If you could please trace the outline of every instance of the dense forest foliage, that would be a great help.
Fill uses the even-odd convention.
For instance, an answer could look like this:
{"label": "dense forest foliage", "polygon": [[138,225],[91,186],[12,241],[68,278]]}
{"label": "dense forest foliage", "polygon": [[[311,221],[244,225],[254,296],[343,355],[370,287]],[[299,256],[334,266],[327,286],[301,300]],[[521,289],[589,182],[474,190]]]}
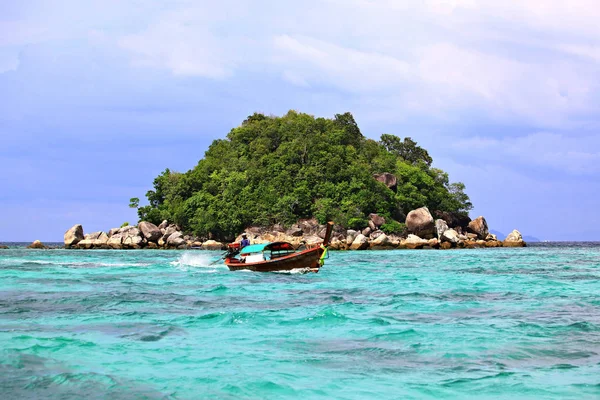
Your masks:
{"label": "dense forest foliage", "polygon": [[[146,194],[150,205],[139,207],[139,199],[132,198],[132,207],[138,208],[139,218],[158,224],[165,219],[178,224],[185,230],[200,236],[231,238],[248,226],[267,226],[275,223],[290,225],[302,218],[316,217],[321,223],[330,220],[349,228],[360,228],[366,226],[368,213],[377,213],[389,219],[388,229],[401,226],[408,211],[426,205],[431,211],[467,212],[472,206],[462,183],[450,183],[447,173],[431,167],[432,159],[427,152],[409,137],[402,139],[393,135],[383,134],[380,141],[364,138],[351,113],[337,114],[333,119],[317,118],[310,115],[291,111],[281,118],[256,113],[250,116],[238,127],[231,130],[225,139],[214,141],[196,166],[186,173],[177,173],[167,169],[154,180],[154,189]],[[395,174],[398,182],[395,192],[372,176],[384,172]]]}

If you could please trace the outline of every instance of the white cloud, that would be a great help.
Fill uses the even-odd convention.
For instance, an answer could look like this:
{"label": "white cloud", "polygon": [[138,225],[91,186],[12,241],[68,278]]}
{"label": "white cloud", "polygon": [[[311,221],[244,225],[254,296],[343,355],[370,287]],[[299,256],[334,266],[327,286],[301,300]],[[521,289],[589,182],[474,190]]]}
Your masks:
{"label": "white cloud", "polygon": [[481,137],[473,137],[455,141],[450,145],[454,151],[465,155],[469,161],[475,161],[479,163],[487,163],[491,162],[506,165],[511,165],[517,169],[524,167],[540,167],[567,173],[589,175],[600,173],[600,140],[599,136],[577,137],[572,137],[557,133],[539,132],[528,135],[516,137],[508,137],[497,139]]}
{"label": "white cloud", "polygon": [[404,61],[382,54],[371,52],[364,52],[307,37],[292,37],[285,34],[274,38],[275,53],[274,62],[282,67],[284,74],[295,76],[303,82],[315,81],[321,84],[332,85],[353,92],[375,92],[389,88],[406,81],[409,77],[410,65]]}

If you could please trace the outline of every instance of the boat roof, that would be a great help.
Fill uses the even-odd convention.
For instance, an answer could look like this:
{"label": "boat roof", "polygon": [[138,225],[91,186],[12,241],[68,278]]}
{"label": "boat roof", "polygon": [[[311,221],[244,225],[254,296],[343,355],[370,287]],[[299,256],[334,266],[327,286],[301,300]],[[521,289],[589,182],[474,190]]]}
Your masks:
{"label": "boat roof", "polygon": [[243,248],[240,253],[242,255],[253,253],[261,252],[267,250],[295,250],[291,243],[285,242],[266,242],[266,243],[250,245]]}

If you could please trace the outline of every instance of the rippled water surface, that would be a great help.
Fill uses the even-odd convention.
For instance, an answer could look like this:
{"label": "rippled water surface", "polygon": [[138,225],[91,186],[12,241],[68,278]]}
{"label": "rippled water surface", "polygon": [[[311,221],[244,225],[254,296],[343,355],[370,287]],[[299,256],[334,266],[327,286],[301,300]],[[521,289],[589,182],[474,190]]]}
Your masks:
{"label": "rippled water surface", "polygon": [[135,251],[0,250],[0,387],[3,398],[179,398],[344,398],[600,398],[600,245],[558,245],[542,247],[444,251],[333,252],[319,274],[291,274],[231,272],[219,264],[208,265],[219,257],[219,252]]}

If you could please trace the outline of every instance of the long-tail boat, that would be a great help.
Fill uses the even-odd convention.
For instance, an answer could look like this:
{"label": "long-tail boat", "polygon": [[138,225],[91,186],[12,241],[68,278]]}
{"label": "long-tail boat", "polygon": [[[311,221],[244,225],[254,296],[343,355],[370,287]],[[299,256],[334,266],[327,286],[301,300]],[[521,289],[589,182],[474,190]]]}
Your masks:
{"label": "long-tail boat", "polygon": [[328,222],[325,237],[322,243],[307,244],[304,249],[296,250],[290,242],[276,242],[248,245],[240,249],[240,243],[232,243],[228,245],[228,250],[225,256],[225,263],[230,271],[243,270],[262,272],[291,271],[294,270],[310,272],[318,272],[320,268],[324,265],[324,260],[327,254],[327,250],[331,237],[333,222]]}

